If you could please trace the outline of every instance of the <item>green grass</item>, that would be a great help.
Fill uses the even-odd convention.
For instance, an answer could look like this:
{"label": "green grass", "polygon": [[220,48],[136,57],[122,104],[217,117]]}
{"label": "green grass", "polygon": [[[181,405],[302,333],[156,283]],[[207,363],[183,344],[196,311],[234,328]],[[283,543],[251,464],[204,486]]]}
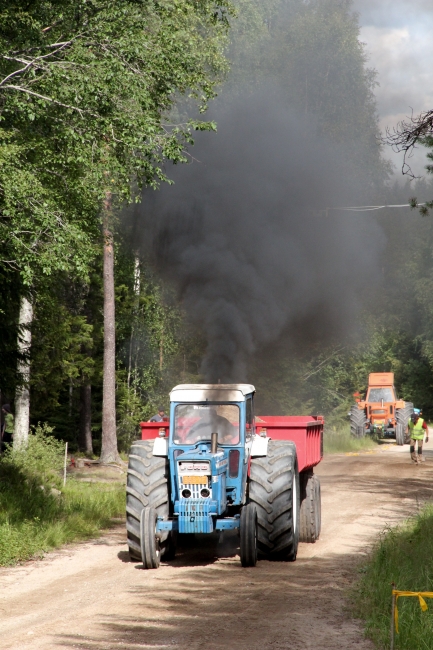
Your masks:
{"label": "green grass", "polygon": [[42,490],[39,485],[28,483],[23,485],[18,493],[11,494],[11,490],[0,489],[0,566],[6,566],[41,555],[49,550],[70,542],[97,537],[100,530],[112,524],[113,518],[125,514],[125,491],[122,485],[108,486],[104,484],[81,484],[71,479],[58,497]]}
{"label": "green grass", "polygon": [[354,438],[350,433],[350,429],[348,425],[344,426],[325,428],[324,437],[324,453],[334,453],[355,452],[377,448],[377,441],[368,435],[363,438]]}
{"label": "green grass", "polygon": [[[418,591],[433,591],[433,504],[423,508],[420,514],[404,524],[384,533],[373,550],[367,562],[360,570],[360,577],[353,597],[355,614],[366,622],[367,636],[372,639],[378,648],[390,648],[391,583],[394,582],[397,590]],[[396,637],[395,649],[404,650],[430,650],[433,646],[433,599],[426,599],[429,610],[422,613],[417,598],[400,598],[398,602],[399,616],[399,633]]]}
{"label": "green grass", "polygon": [[111,485],[104,483],[82,483],[70,478],[65,487],[61,487],[60,470],[64,446],[46,435],[46,431],[39,430],[31,437],[27,450],[7,453],[0,461],[0,566],[6,566],[41,555],[49,550],[70,542],[96,537],[101,529],[108,527],[113,522],[113,518],[125,514],[125,487],[120,484]]}

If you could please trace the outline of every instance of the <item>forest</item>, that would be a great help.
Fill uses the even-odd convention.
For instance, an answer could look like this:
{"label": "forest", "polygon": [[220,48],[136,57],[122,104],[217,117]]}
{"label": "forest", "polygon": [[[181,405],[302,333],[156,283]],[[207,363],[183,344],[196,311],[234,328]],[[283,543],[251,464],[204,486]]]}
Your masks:
{"label": "forest", "polygon": [[[0,277],[0,387],[2,404],[28,400],[30,424],[46,423],[74,450],[100,454],[104,427],[116,437],[119,451],[126,451],[139,432],[138,424],[168,404],[168,393],[175,384],[211,381],[254,383],[257,391],[256,410],[276,414],[322,413],[329,427],[345,424],[354,391],[365,391],[369,371],[394,371],[398,394],[433,417],[433,256],[432,215],[408,208],[355,212],[343,207],[418,203],[433,199],[433,182],[396,178],[382,143],[374,94],[378,80],[368,61],[351,0],[202,0],[124,0],[68,0],[23,2],[11,0],[0,10]],[[433,142],[425,139],[426,161]],[[110,262],[114,285],[110,295]]]}

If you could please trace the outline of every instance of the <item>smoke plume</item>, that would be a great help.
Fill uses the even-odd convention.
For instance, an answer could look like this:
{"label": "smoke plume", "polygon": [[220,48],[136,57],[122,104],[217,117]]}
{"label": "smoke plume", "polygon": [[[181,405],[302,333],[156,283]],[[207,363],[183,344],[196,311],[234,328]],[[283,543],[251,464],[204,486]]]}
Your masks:
{"label": "smoke plume", "polygon": [[346,331],[356,323],[360,305],[360,294],[366,286],[375,284],[377,254],[382,245],[382,233],[372,221],[357,215],[325,209],[350,204],[362,196],[355,174],[350,170],[341,150],[316,136],[314,124],[294,114],[275,95],[259,93],[248,100],[218,107],[212,116],[218,123],[218,133],[198,133],[190,164],[170,167],[167,173],[174,183],[157,191],[145,190],[141,210],[142,246],[162,274],[175,284],[187,316],[206,336],[207,348],[201,370],[206,381],[245,381],[248,377],[248,362],[256,352],[282,335],[291,325],[304,323],[308,332],[321,332],[322,324],[335,335]]}

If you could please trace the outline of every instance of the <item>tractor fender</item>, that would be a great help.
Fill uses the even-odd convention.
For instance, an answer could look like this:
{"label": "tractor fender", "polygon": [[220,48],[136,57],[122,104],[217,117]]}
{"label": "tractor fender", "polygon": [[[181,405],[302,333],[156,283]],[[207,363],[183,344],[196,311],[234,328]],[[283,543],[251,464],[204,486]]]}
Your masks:
{"label": "tractor fender", "polygon": [[157,437],[159,438],[155,438],[153,448],[153,456],[162,456],[167,457],[168,455],[168,438]]}
{"label": "tractor fender", "polygon": [[256,434],[253,438],[251,450],[251,457],[258,457],[267,456],[268,445],[270,438],[261,436]]}

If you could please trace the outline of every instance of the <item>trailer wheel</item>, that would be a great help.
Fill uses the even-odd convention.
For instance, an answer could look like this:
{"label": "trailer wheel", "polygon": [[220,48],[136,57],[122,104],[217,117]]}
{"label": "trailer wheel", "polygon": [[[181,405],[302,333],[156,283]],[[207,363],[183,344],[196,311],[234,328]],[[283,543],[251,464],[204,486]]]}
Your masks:
{"label": "trailer wheel", "polygon": [[251,463],[249,485],[249,500],[256,505],[258,521],[258,535],[257,544],[259,554],[273,560],[296,560],[299,538],[300,497],[299,482],[299,477],[295,444],[288,441],[269,441],[267,457],[253,458]]}
{"label": "trailer wheel", "polygon": [[319,476],[313,475],[314,483],[315,504],[316,532],[316,541],[319,537],[321,532],[321,488]]}
{"label": "trailer wheel", "polygon": [[242,567],[252,567],[256,566],[257,560],[257,512],[255,504],[250,503],[242,507],[240,521],[240,556]]}
{"label": "trailer wheel", "polygon": [[366,430],[365,426],[366,424],[366,418],[365,411],[359,408],[357,404],[353,404],[350,410],[350,423],[351,435],[356,438],[360,438],[365,436]]}
{"label": "trailer wheel", "polygon": [[[138,440],[132,444],[130,449],[127,476],[126,499],[126,517],[127,539],[131,561],[142,561],[141,548],[140,528],[141,512],[146,507],[151,507],[155,509],[157,516],[166,518],[169,514],[168,461],[165,457],[153,456],[153,440]],[[160,533],[160,549],[162,557],[170,546],[172,533]]]}
{"label": "trailer wheel", "polygon": [[301,493],[300,520],[300,542],[315,543],[319,537],[321,526],[321,502],[320,483],[319,478],[315,476],[312,471],[304,472],[300,475]]}
{"label": "trailer wheel", "polygon": [[160,541],[156,529],[157,520],[158,516],[156,510],[152,507],[146,507],[141,511],[140,526],[140,541],[142,561],[144,569],[154,569],[159,567],[160,563]]}

